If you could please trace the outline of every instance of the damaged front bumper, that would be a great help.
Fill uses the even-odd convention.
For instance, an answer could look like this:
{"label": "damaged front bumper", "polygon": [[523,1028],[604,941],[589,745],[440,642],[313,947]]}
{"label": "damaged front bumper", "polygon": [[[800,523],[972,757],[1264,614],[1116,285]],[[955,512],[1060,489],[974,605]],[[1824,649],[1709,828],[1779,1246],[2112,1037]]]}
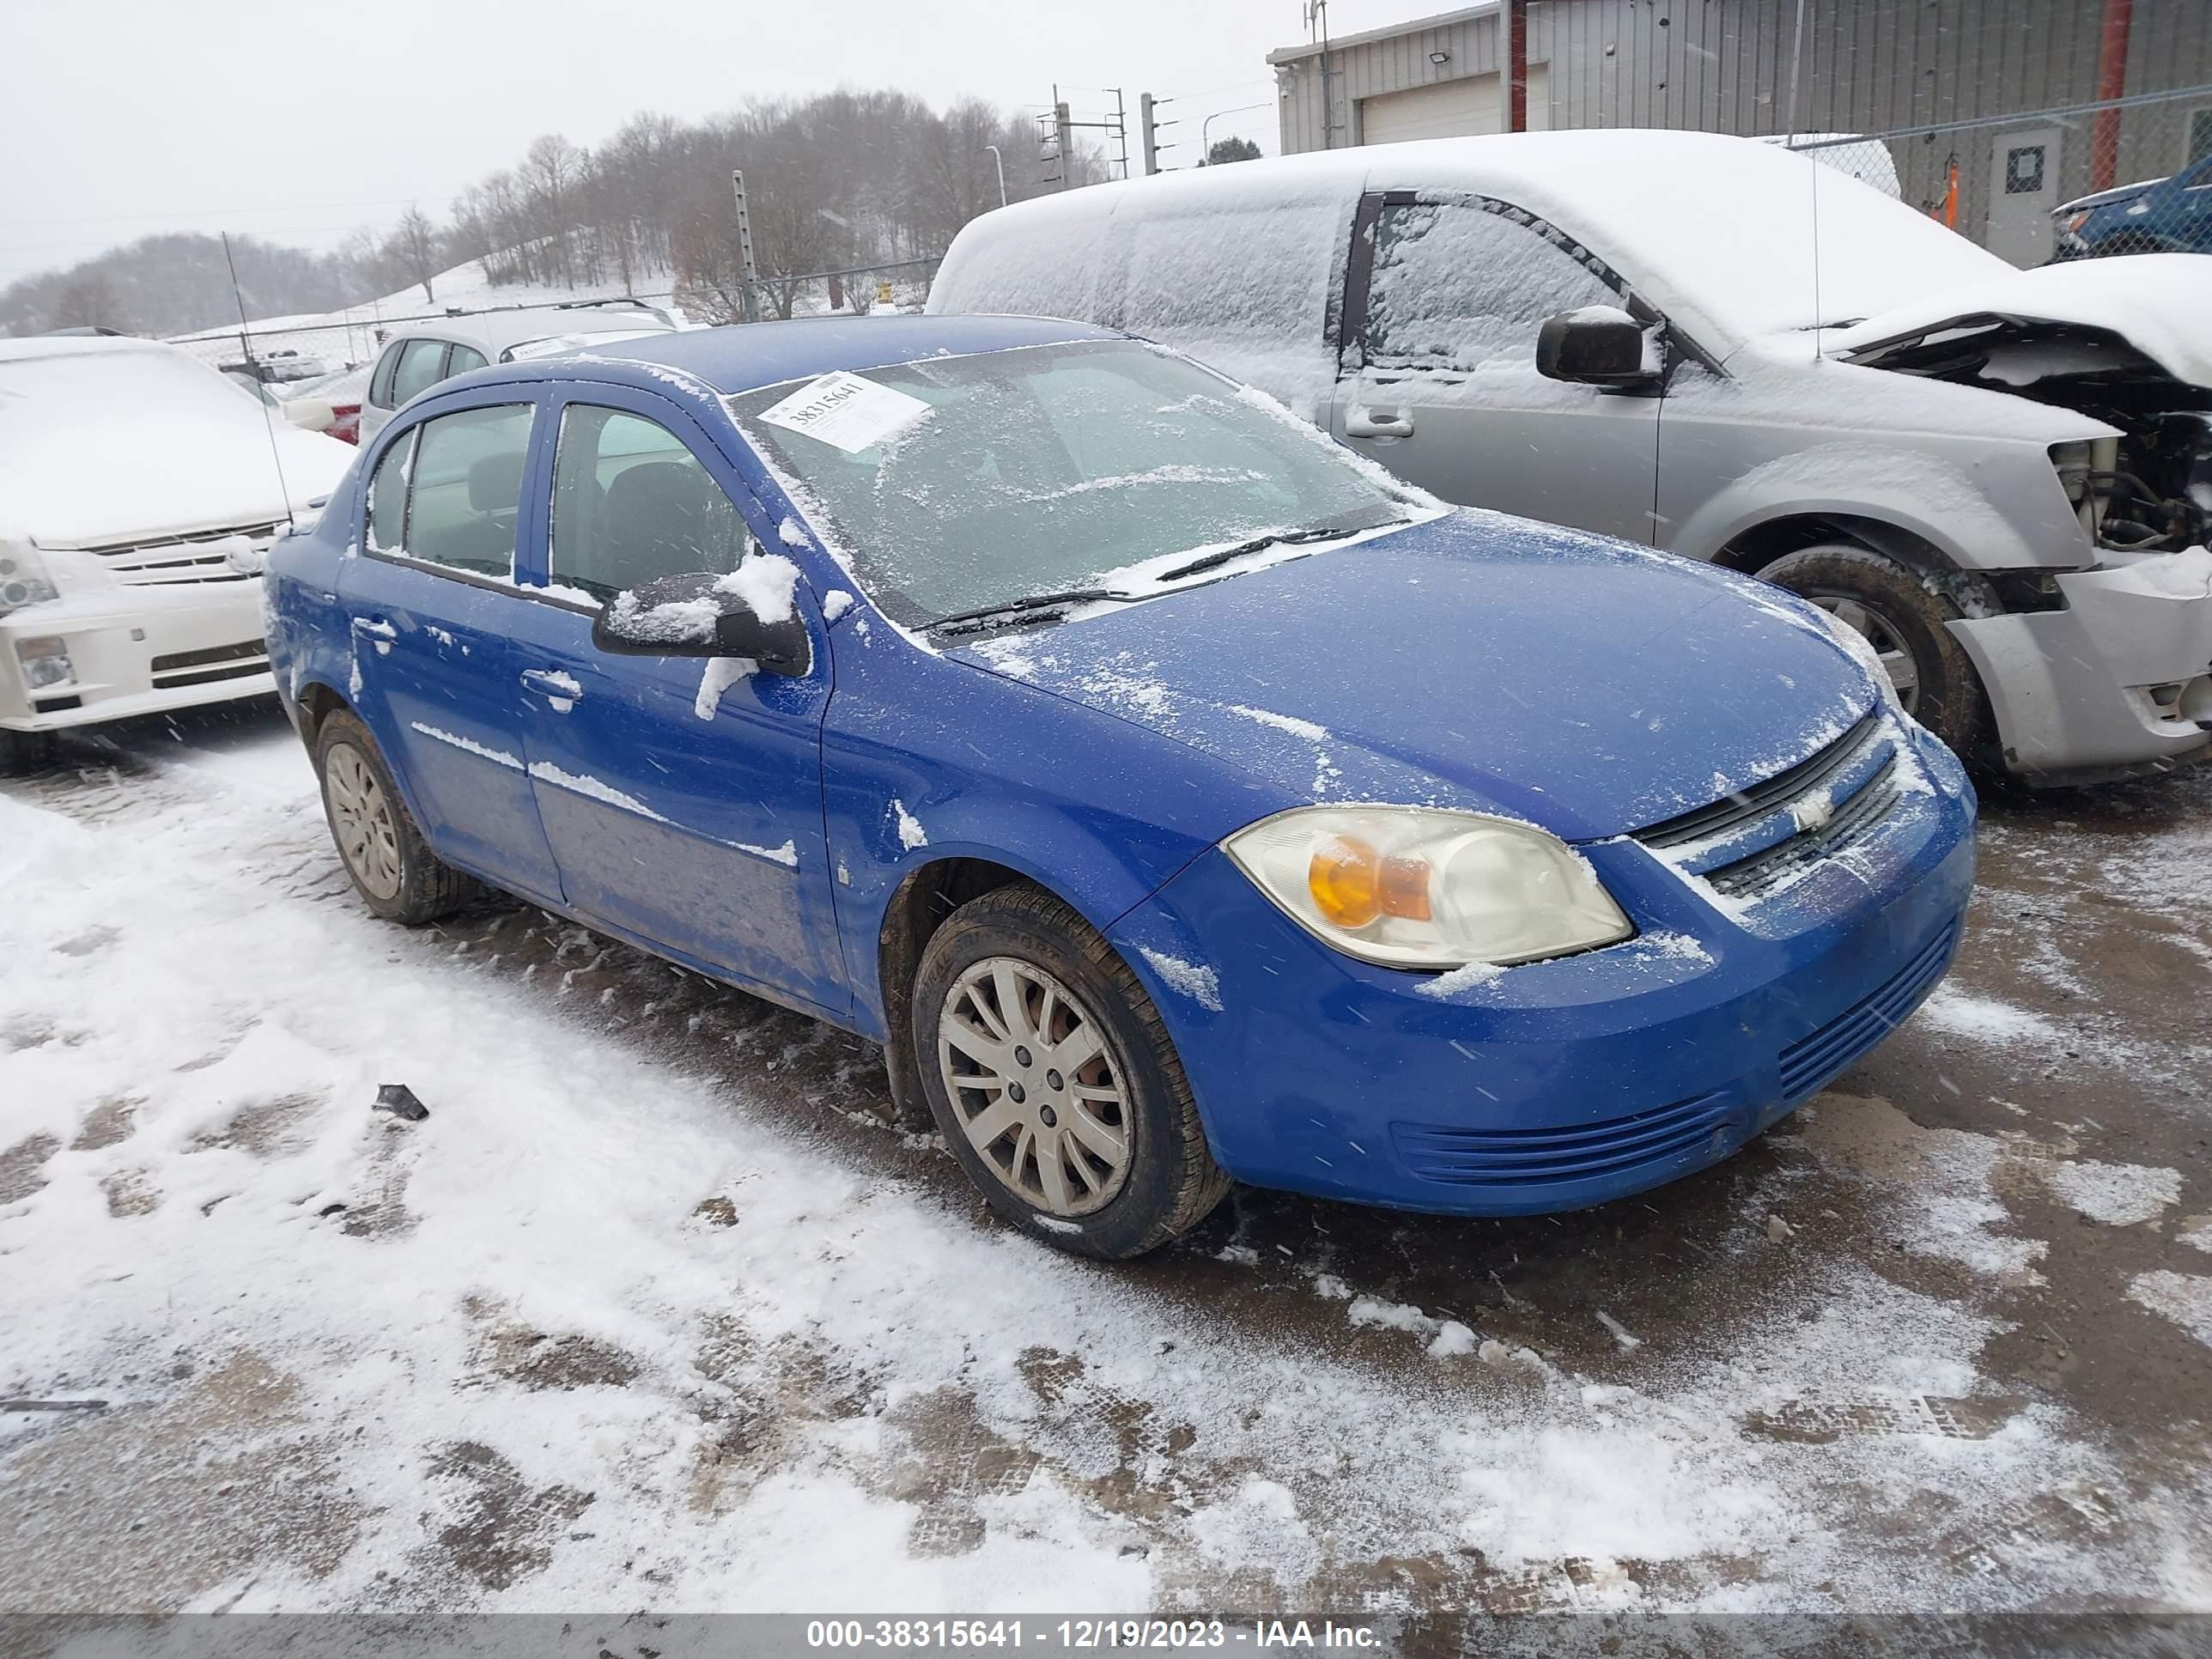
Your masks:
{"label": "damaged front bumper", "polygon": [[2098,569],[2058,574],[2054,580],[2065,605],[2060,609],[1955,620],[1948,625],[1972,659],[1989,696],[2008,766],[2033,782],[2074,781],[2160,769],[2197,758],[2212,744],[2212,550],[2197,549],[2124,559]]}

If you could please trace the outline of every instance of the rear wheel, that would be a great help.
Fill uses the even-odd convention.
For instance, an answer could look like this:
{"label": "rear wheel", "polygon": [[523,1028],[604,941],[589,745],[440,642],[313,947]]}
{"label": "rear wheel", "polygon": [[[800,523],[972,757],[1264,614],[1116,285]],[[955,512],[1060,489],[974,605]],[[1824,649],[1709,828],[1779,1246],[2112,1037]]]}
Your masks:
{"label": "rear wheel", "polygon": [[24,775],[41,769],[50,763],[55,753],[56,741],[52,732],[27,732],[0,729],[0,776]]}
{"label": "rear wheel", "polygon": [[1963,615],[1958,608],[1925,586],[1913,573],[1883,556],[1854,545],[1838,544],[1807,549],[1784,556],[1757,574],[1830,612],[1865,637],[1882,663],[1905,710],[1962,757],[1985,763],[1986,704],[1973,665],[1946,625]]}
{"label": "rear wheel", "polygon": [[411,926],[434,921],[459,908],[481,890],[473,879],[437,860],[409,812],[371,736],[357,717],[343,710],[327,716],[316,733],[315,756],[327,817],[342,861],[357,890],[375,915]]}
{"label": "rear wheel", "polygon": [[1018,884],[994,890],[962,907],[932,936],[916,976],[913,1038],[931,1108],[945,1141],[996,1212],[1038,1239],[1078,1253],[1117,1260],[1140,1255],[1194,1227],[1218,1203],[1230,1184],[1211,1158],[1187,1079],[1159,1015],[1134,975],[1101,936],[1066,905],[1036,888]]}

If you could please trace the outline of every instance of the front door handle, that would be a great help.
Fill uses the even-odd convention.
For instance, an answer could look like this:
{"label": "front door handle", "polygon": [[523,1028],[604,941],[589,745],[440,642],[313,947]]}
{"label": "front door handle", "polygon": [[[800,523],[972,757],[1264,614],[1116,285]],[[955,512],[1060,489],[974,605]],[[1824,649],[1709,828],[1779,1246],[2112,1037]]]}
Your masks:
{"label": "front door handle", "polygon": [[562,713],[580,698],[581,686],[574,678],[565,673],[553,671],[526,670],[519,676],[523,688],[549,698]]}
{"label": "front door handle", "polygon": [[1406,437],[1413,434],[1414,428],[1411,415],[1398,408],[1355,404],[1347,410],[1345,430],[1347,435],[1360,437]]}

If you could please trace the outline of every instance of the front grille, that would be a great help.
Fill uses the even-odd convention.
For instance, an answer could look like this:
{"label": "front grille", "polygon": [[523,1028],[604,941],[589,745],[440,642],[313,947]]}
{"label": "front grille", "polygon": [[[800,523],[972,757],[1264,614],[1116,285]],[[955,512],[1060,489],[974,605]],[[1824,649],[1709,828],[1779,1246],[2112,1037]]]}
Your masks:
{"label": "front grille", "polygon": [[257,639],[225,646],[155,656],[149,665],[154,685],[159,689],[172,689],[254,676],[268,671],[265,641]]}
{"label": "front grille", "polygon": [[1864,839],[1890,812],[1904,793],[1897,777],[1898,762],[1892,757],[1866,784],[1838,807],[1825,824],[1804,830],[1763,851],[1706,872],[1706,878],[1721,893],[1735,898],[1757,899],[1774,891],[1811,864],[1838,856]]}
{"label": "front grille", "polygon": [[1767,779],[1711,805],[1636,832],[1635,840],[1656,850],[1718,837],[1753,822],[1820,784],[1846,762],[1872,737],[1880,722],[1879,709],[1869,713],[1838,739],[1805,760]]}
{"label": "front grille", "polygon": [[1960,937],[1959,927],[1948,928],[1869,997],[1808,1036],[1785,1048],[1779,1058],[1784,1099],[1798,1101],[1818,1091],[1899,1025],[1942,976]]}
{"label": "front grille", "polygon": [[132,585],[177,585],[249,580],[230,568],[226,550],[210,550],[208,544],[241,535],[258,544],[272,540],[287,524],[281,520],[258,524],[228,526],[137,541],[89,547],[81,550],[100,557],[120,581]]}
{"label": "front grille", "polygon": [[1693,1152],[1716,1151],[1733,1121],[1730,1109],[1723,1094],[1711,1094],[1651,1111],[1577,1127],[1535,1129],[1474,1129],[1401,1123],[1392,1125],[1393,1141],[1407,1170],[1418,1177],[1437,1182],[1490,1186],[1534,1186],[1587,1180],[1638,1167],[1662,1164]]}

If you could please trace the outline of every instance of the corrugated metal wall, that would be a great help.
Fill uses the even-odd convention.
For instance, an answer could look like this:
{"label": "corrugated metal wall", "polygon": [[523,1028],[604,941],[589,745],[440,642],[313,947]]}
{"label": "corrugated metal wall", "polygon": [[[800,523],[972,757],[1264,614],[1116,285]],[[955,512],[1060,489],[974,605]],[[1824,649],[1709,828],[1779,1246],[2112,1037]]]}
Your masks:
{"label": "corrugated metal wall", "polygon": [[[1549,126],[1672,126],[1753,135],[1784,131],[1889,133],[1905,199],[1924,207],[1940,202],[1954,155],[1961,168],[1960,229],[1977,234],[1990,201],[1992,147],[2006,124],[1958,133],[1904,133],[1904,130],[2078,105],[2095,99],[2104,0],[1806,0],[1796,116],[1788,109],[1797,0],[1530,0],[1528,59],[1549,64]],[[1335,146],[1358,142],[1358,101],[1370,96],[1502,70],[1499,19],[1495,9],[1341,47],[1330,54]],[[2134,0],[2127,90],[2129,94],[2212,83],[2212,0]],[[2121,181],[2166,173],[2183,163],[2191,105],[2174,103],[2124,112],[2117,173]],[[1282,148],[1288,153],[1324,147],[1319,58],[1307,55],[1278,66]],[[2092,118],[2060,120],[2058,193],[2063,199],[2091,188]]]}

